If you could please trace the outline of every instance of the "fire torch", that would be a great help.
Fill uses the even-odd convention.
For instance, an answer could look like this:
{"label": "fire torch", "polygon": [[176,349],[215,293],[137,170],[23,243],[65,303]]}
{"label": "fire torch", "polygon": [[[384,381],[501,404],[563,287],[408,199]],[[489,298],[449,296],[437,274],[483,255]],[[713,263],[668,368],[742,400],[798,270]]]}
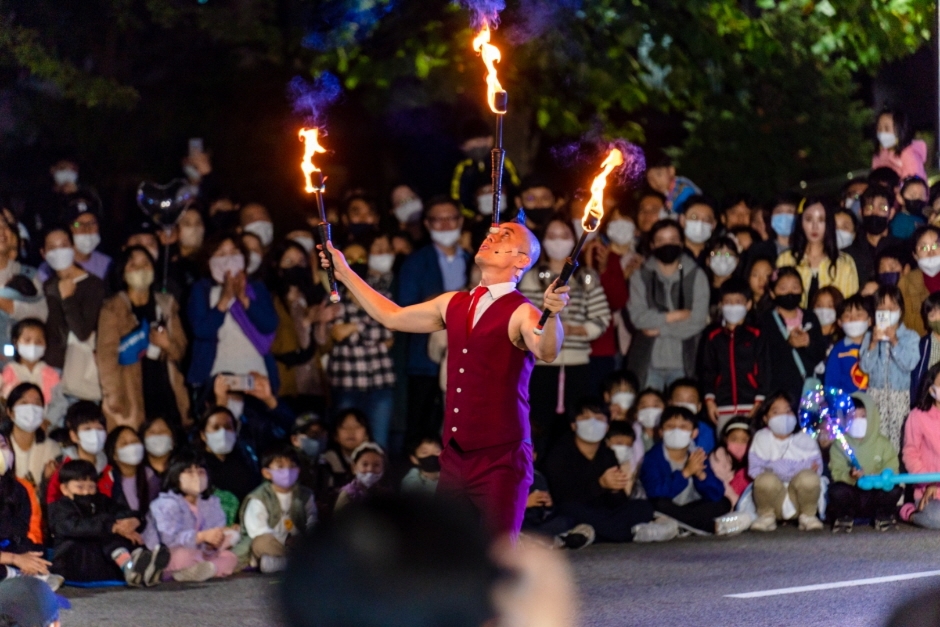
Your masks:
{"label": "fire torch", "polygon": [[337,284],[335,279],[332,258],[327,246],[327,242],[331,242],[331,226],[327,220],[323,196],[325,189],[325,181],[322,171],[314,164],[313,159],[317,153],[324,153],[327,151],[318,143],[319,128],[302,128],[299,132],[299,138],[304,144],[304,154],[301,164],[301,169],[305,177],[305,191],[309,194],[315,194],[320,218],[320,223],[317,228],[323,251],[330,263],[327,270],[330,287],[330,301],[337,304],[340,300]]}
{"label": "fire torch", "polygon": [[501,58],[500,50],[490,43],[490,30],[488,25],[485,21],[482,28],[473,41],[473,49],[480,54],[487,70],[486,78],[488,101],[489,106],[496,116],[495,135],[494,147],[491,152],[491,170],[493,193],[493,209],[492,224],[490,228],[490,233],[498,233],[501,209],[500,202],[505,156],[505,151],[503,147],[503,133],[504,117],[507,111],[508,103],[508,94],[502,87],[497,76],[495,65]]}

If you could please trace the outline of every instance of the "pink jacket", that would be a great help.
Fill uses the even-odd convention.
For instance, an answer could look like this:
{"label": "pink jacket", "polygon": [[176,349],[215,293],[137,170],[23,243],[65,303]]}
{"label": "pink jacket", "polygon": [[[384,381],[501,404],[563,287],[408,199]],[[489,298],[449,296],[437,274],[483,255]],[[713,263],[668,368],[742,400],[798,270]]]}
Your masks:
{"label": "pink jacket", "polygon": [[883,148],[873,156],[871,168],[890,167],[903,179],[909,176],[916,175],[926,181],[925,163],[927,156],[927,147],[925,142],[921,140],[914,140],[898,155],[892,150]]}
{"label": "pink jacket", "polygon": [[735,472],[732,467],[732,458],[725,448],[719,446],[710,455],[709,460],[714,474],[723,482],[725,489],[725,497],[730,501],[733,509],[744,490],[750,481],[744,469]]}
{"label": "pink jacket", "polygon": [[2,369],[2,390],[0,394],[5,399],[16,386],[25,381],[34,382],[41,388],[44,398],[45,405],[48,406],[52,398],[54,388],[60,383],[60,377],[57,370],[44,362],[37,363],[38,372],[32,371],[32,377],[28,378],[22,376],[29,371],[25,366],[16,362],[10,362]]}
{"label": "pink jacket", "polygon": [[[905,424],[904,434],[903,459],[908,472],[916,474],[940,472],[940,409],[934,406],[927,411],[916,409],[912,410]],[[928,484],[921,484],[915,488],[915,498],[920,499]]]}

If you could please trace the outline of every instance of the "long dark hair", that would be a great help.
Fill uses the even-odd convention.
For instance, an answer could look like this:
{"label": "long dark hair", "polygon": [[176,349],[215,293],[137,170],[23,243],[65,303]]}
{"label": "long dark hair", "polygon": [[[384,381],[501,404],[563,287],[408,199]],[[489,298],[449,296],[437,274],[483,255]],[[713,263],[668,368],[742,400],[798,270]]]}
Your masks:
{"label": "long dark hair", "polygon": [[[9,439],[13,429],[14,424],[12,420],[12,416],[14,405],[30,390],[35,390],[39,395],[43,406],[45,406],[45,400],[41,388],[33,383],[23,382],[13,388],[6,400],[5,408],[0,417],[0,434]],[[34,433],[36,443],[43,443],[46,437],[44,428],[40,427]]]}
{"label": "long dark hair", "polygon": [[[199,467],[208,473],[204,456],[198,451],[190,447],[184,447],[173,455],[169,462],[167,472],[163,484],[163,491],[168,492],[173,492],[177,494],[183,494],[180,488],[180,475],[191,467]],[[200,494],[200,498],[206,499],[212,494],[214,490],[210,481],[205,492]]]}
{"label": "long dark hair", "polygon": [[898,142],[891,150],[899,155],[903,150],[911,144],[914,138],[914,131],[906,113],[898,109],[893,109],[886,107],[875,116],[875,123],[872,131],[873,149],[873,154],[878,154],[882,148],[877,136],[877,123],[883,115],[891,115],[894,127]]}
{"label": "long dark hair", "polygon": [[249,254],[241,239],[240,234],[233,230],[227,230],[216,233],[206,239],[197,256],[197,262],[203,277],[207,277],[214,282],[209,265],[209,261],[226,240],[230,240],[241,254],[244,260],[246,274],[247,269]]}
{"label": "long dark hair", "polygon": [[823,242],[824,252],[831,262],[829,270],[830,277],[834,278],[836,270],[835,266],[840,254],[837,244],[835,220],[835,210],[831,203],[820,198],[809,197],[802,201],[802,210],[798,213],[794,222],[794,228],[791,237],[791,249],[796,265],[800,264],[805,254],[808,241],[802,223],[803,217],[808,209],[817,204],[823,207],[825,219],[825,230]]}
{"label": "long dark hair", "polygon": [[[136,245],[125,248],[112,265],[109,271],[112,291],[115,292],[126,291],[128,287],[124,277],[126,267],[134,252],[140,252],[144,254],[149,261],[156,277],[157,271],[156,261],[145,247],[139,245]],[[152,296],[156,278],[152,284],[151,283],[150,290]]]}
{"label": "long dark hair", "polygon": [[[764,421],[771,407],[776,401],[781,399],[785,400],[791,409],[795,411],[796,407],[793,399],[787,391],[778,390],[766,398],[755,415],[752,424],[752,430],[754,433],[767,426]],[[800,426],[797,423],[797,428]]]}
{"label": "long dark hair", "polygon": [[936,399],[930,394],[930,389],[940,372],[940,362],[929,369],[921,380],[917,406],[917,408],[923,411],[929,411],[935,405]]}
{"label": "long dark hair", "polygon": [[[123,432],[128,431],[134,434],[142,446],[143,442],[136,430],[126,424],[117,427],[108,434],[104,447],[104,451],[113,470],[115,483],[122,479],[117,463],[116,454],[117,442]],[[139,503],[137,511],[145,515],[149,510],[150,499],[149,484],[146,474],[147,465],[145,452],[144,459],[136,466],[135,482]]]}

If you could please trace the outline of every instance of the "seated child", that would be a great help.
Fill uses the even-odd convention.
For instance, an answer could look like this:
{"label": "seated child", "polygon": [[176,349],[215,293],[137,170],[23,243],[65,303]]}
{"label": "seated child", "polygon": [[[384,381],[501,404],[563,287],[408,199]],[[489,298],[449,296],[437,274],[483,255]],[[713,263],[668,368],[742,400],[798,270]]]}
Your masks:
{"label": "seated child", "polygon": [[737,416],[728,421],[722,429],[718,445],[709,458],[712,470],[725,486],[725,495],[733,510],[740,497],[752,481],[747,473],[747,465],[748,449],[751,439],[751,427],[746,416]]}
{"label": "seated child", "polygon": [[628,412],[633,406],[636,398],[637,378],[633,373],[626,370],[621,370],[611,373],[606,379],[603,386],[603,398],[609,409],[611,421],[627,420]]}
{"label": "seated child", "polygon": [[112,469],[111,473],[113,484],[111,496],[115,503],[128,509],[141,521],[143,530],[150,504],[159,494],[162,482],[155,472],[144,462],[145,448],[136,430],[126,425],[120,425],[110,432],[105,443],[105,451]]}
{"label": "seated child", "polygon": [[[918,474],[940,472],[940,431],[937,427],[940,422],[940,362],[929,369],[924,378],[917,406],[911,411],[904,428],[903,460],[908,473]],[[901,509],[901,517],[919,526],[931,529],[940,529],[940,491],[937,484],[919,484],[914,487],[915,504],[913,508],[906,505]]]}
{"label": "seated child", "polygon": [[0,394],[5,399],[18,383],[29,382],[39,386],[48,405],[59,392],[60,376],[57,370],[43,361],[46,345],[45,326],[39,319],[27,318],[16,323],[11,332],[11,342],[15,348],[15,355],[13,360],[7,362],[2,371],[3,386]]}
{"label": "seated child", "polygon": [[440,439],[435,436],[422,439],[410,456],[410,460],[413,466],[404,477],[401,484],[402,493],[417,492],[433,495],[436,491],[440,473],[440,464],[439,457],[442,451]]}
{"label": "seated child", "polygon": [[262,573],[278,572],[286,568],[286,549],[299,535],[311,532],[317,521],[317,511],[313,492],[299,483],[300,466],[297,452],[291,446],[283,446],[265,454],[261,461],[264,482],[247,496],[242,506],[239,518],[242,522],[246,536],[242,542],[250,542],[250,564],[258,564]]}
{"label": "seated child", "polygon": [[853,468],[841,446],[836,441],[831,445],[829,467],[833,484],[829,485],[828,494],[827,519],[832,521],[834,533],[852,531],[855,519],[860,518],[872,519],[876,529],[883,532],[896,526],[894,515],[904,488],[896,486],[890,491],[879,490],[862,490],[855,485],[860,476],[879,474],[887,468],[899,472],[899,454],[887,438],[880,433],[880,416],[877,406],[865,392],[857,392],[852,395],[855,407],[854,419],[844,427],[846,438],[862,468],[858,470]]}
{"label": "seated child", "polygon": [[656,433],[662,412],[666,405],[664,397],[658,390],[648,388],[639,393],[633,413],[635,417],[634,429],[646,452],[655,444]]}
{"label": "seated child", "polygon": [[706,420],[703,422],[704,415],[701,395],[698,385],[693,379],[682,378],[675,381],[669,386],[666,396],[668,406],[684,407],[690,411],[697,423],[697,434],[694,439],[696,445],[705,450],[706,455],[715,448],[715,431],[713,425]]}
{"label": "seated child", "polygon": [[750,527],[756,531],[774,531],[778,520],[788,520],[798,515],[799,529],[805,531],[821,530],[823,526],[817,515],[823,465],[821,451],[815,439],[799,430],[792,403],[787,392],[776,392],[768,398],[756,417],[757,423],[765,426],[755,434],[748,453],[748,473],[754,480],[753,494],[758,518]]}
{"label": "seated child", "polygon": [[300,469],[299,483],[316,493],[327,488],[321,484],[327,473],[321,471],[321,455],[326,451],[326,428],[318,414],[310,412],[301,415],[297,418],[291,431],[290,442],[298,454]]}
{"label": "seated child", "polygon": [[[614,452],[621,469],[628,477],[628,482],[623,491],[629,496],[634,495],[637,475],[643,458],[642,444],[638,442],[634,429],[625,421],[615,421],[611,420],[606,437],[606,445]],[[641,449],[638,456],[637,448]]]}
{"label": "seated child", "polygon": [[187,448],[178,452],[171,461],[164,484],[165,490],[151,504],[143,536],[147,546],[152,547],[162,544],[169,548],[170,559],[164,573],[179,582],[200,582],[216,577],[227,577],[234,572],[239,560],[230,549],[240,538],[236,529],[226,527],[226,517],[219,500],[209,489],[208,475],[203,458],[197,451]]}
{"label": "seated child", "polygon": [[[98,491],[108,497],[112,495],[114,477],[106,455],[103,450],[107,437],[104,417],[99,406],[91,401],[79,401],[69,407],[66,416],[66,423],[72,445],[63,449],[62,464],[77,459],[88,461],[94,465],[98,474]],[[46,493],[46,503],[51,503],[63,496],[57,471],[50,478]]]}
{"label": "seated child", "polygon": [[137,530],[140,522],[128,512],[120,510],[110,498],[98,492],[97,485],[98,474],[93,464],[85,460],[77,459],[64,463],[59,472],[62,497],[48,506],[48,519],[54,550],[52,570],[67,580],[88,582],[124,579],[129,586],[151,586],[159,584],[163,570],[170,560],[170,554],[165,546],[154,544],[152,551],[142,546],[143,541]]}
{"label": "seated child", "polygon": [[872,315],[870,303],[870,299],[863,297],[858,293],[844,300],[838,311],[838,321],[844,336],[833,347],[828,356],[825,371],[825,387],[842,389],[846,393],[867,390],[869,377],[863,372],[859,364],[859,350],[865,335],[870,328]]}
{"label": "seated child", "polygon": [[687,408],[672,406],[663,411],[660,428],[661,442],[652,448],[645,457],[640,476],[648,498],[656,511],[695,528],[707,531],[714,530],[714,519],[730,511],[730,502],[724,497],[725,489],[721,480],[716,477],[710,466],[706,452],[692,443],[698,431],[697,421]]}
{"label": "seated child", "polygon": [[364,500],[374,493],[380,490],[378,483],[382,478],[385,468],[385,454],[380,446],[372,442],[364,442],[353,451],[351,457],[355,478],[341,489],[335,507],[337,511],[348,504]]}
{"label": "seated child", "polygon": [[[555,511],[546,476],[534,468],[533,482],[529,490],[522,526],[522,533],[528,537],[535,535],[551,538],[553,548],[583,549],[593,543],[595,536],[594,528],[586,524],[577,525],[573,518],[559,514]],[[537,454],[533,453],[534,459]]]}

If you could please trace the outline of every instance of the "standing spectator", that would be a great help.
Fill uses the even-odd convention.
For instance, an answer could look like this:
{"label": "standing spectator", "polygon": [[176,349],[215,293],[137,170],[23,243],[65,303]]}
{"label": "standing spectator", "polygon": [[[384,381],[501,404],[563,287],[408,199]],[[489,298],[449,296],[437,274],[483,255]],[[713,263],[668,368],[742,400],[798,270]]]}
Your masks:
{"label": "standing spectator", "polygon": [[902,241],[889,233],[889,225],[896,212],[894,206],[894,194],[890,189],[881,185],[872,185],[860,196],[860,206],[862,235],[856,238],[855,242],[846,252],[853,253],[860,286],[876,277],[878,270],[875,264],[877,259],[884,251],[902,246]]}
{"label": "standing spectator", "polygon": [[706,262],[706,245],[712,237],[717,223],[715,211],[712,203],[700,195],[690,196],[686,204],[686,211],[679,216],[679,222],[684,231],[686,252],[704,269]]}
{"label": "standing spectator", "polygon": [[820,323],[822,334],[830,346],[834,343],[838,329],[837,321],[838,319],[837,313],[840,309],[844,300],[843,296],[834,286],[828,286],[818,290],[815,295],[810,304],[813,311]]}
{"label": "standing spectator", "polygon": [[649,244],[642,238],[647,237],[654,224],[660,220],[668,218],[671,215],[666,207],[666,197],[662,194],[653,190],[646,190],[640,196],[637,201],[637,211],[636,228],[640,238],[638,250],[643,254],[646,254],[646,248],[643,247]]}
{"label": "standing spectator", "polygon": [[559,205],[558,195],[554,189],[550,180],[538,174],[530,174],[522,179],[521,184],[515,197],[515,208],[524,210],[527,227],[534,232],[538,233],[543,230]]}
{"label": "standing spectator", "polygon": [[[44,399],[47,399],[46,410],[50,423],[60,426],[66,403],[62,395],[58,371],[43,360],[46,353],[46,336],[44,324],[34,319],[25,319],[14,325],[11,339],[15,349],[14,360],[7,363],[2,372],[3,385],[0,396],[6,398],[12,389],[24,382],[34,383],[42,389]],[[58,415],[53,419],[49,406],[55,401],[57,406],[52,408]]]}
{"label": "standing spectator", "polygon": [[[79,268],[103,281],[106,279],[112,261],[111,257],[97,250],[101,242],[98,217],[95,212],[91,211],[87,204],[78,203],[69,207],[64,225],[60,227],[55,223],[47,225],[46,239],[51,232],[61,230],[67,234],[73,249],[75,265]],[[39,266],[39,278],[44,282],[58,272],[47,258],[44,263]],[[47,239],[44,247],[48,249],[50,244]]]}
{"label": "standing spectator", "polygon": [[739,253],[734,240],[729,237],[722,236],[712,241],[704,252],[704,266],[707,274],[710,278],[710,296],[709,301],[710,309],[716,313],[719,305],[722,286],[732,277],[739,265]]}
{"label": "standing spectator", "polygon": [[748,321],[756,325],[760,317],[773,306],[769,288],[770,278],[774,271],[773,261],[758,256],[751,263],[745,275],[747,282],[752,294],[753,305],[748,316]]}
{"label": "standing spectator", "polygon": [[97,359],[103,397],[102,406],[110,428],[123,423],[137,429],[148,416],[164,416],[176,425],[189,424],[189,399],[178,364],[185,354],[186,341],[175,297],[167,292],[156,291],[153,285],[155,273],[153,259],[145,248],[134,246],[126,249],[117,263],[119,291],[104,303],[99,317]]}
{"label": "standing spectator", "polygon": [[898,285],[906,305],[903,311],[903,321],[905,326],[921,336],[925,335],[927,330],[921,315],[921,305],[931,293],[940,291],[940,228],[928,225],[920,228],[913,235],[914,248],[913,255],[918,267],[901,276]]}
{"label": "standing spectator", "polygon": [[903,180],[897,198],[899,209],[890,223],[890,232],[892,236],[905,240],[909,238],[918,227],[925,224],[926,220],[923,214],[927,204],[929,192],[926,180],[917,176],[910,176]]}
{"label": "standing spectator", "polygon": [[0,435],[4,436],[11,445],[15,460],[15,473],[17,477],[26,480],[38,491],[43,482],[49,479],[56,470],[56,459],[62,454],[59,444],[47,436],[43,427],[44,422],[43,397],[39,387],[30,383],[22,383],[11,391],[6,401],[6,410],[0,420]]}
{"label": "standing spectator", "polygon": [[35,269],[21,264],[16,259],[18,252],[18,237],[15,232],[16,226],[9,223],[5,217],[0,217],[0,345],[10,344],[10,330],[15,322],[27,318],[36,318],[45,323],[48,315],[48,309],[41,282]]}
{"label": "standing spectator", "polygon": [[730,202],[726,204],[724,208],[721,212],[720,219],[724,233],[729,233],[739,227],[750,228],[751,210],[756,204],[752,198],[746,195],[739,195]]}
{"label": "standing spectator", "polygon": [[259,281],[264,280],[263,261],[265,250],[259,237],[253,233],[247,232],[243,232],[240,236],[240,241],[248,253],[245,271],[247,277],[249,281]]}
{"label": "standing spectator", "polygon": [[[466,217],[473,216],[476,208],[476,192],[484,181],[490,180],[491,164],[491,151],[495,141],[492,126],[476,116],[465,122],[461,129],[461,143],[460,148],[465,158],[458,163],[454,169],[450,185],[450,196]],[[507,157],[504,162],[503,189],[507,191],[507,196],[513,196],[513,190],[520,185],[519,175],[512,161]]]}
{"label": "standing spectator", "polygon": [[801,199],[798,195],[786,192],[777,195],[773,201],[770,220],[770,226],[773,236],[765,241],[757,243],[749,249],[749,258],[755,260],[761,258],[776,260],[779,255],[790,248],[791,237],[794,229],[797,209]]}
{"label": "standing spectator", "polygon": [[[239,216],[240,230],[245,233],[250,233],[257,236],[266,252],[274,241],[274,227],[267,209],[259,203],[248,203],[239,210]],[[246,268],[248,264],[247,254],[246,256]]]}
{"label": "standing spectator", "polygon": [[664,388],[677,379],[694,375],[698,338],[707,323],[709,296],[708,280],[704,271],[696,265],[693,259],[682,252],[684,240],[677,223],[669,220],[661,220],[654,225],[649,233],[653,256],[630,278],[630,294],[628,309],[631,321],[638,331],[633,338],[627,360],[627,367],[637,375],[641,387]]}
{"label": "standing spectator", "polygon": [[914,132],[905,113],[899,110],[884,109],[878,116],[876,120],[873,155],[871,165],[872,170],[884,167],[888,167],[895,171],[899,177],[903,178],[914,175],[926,180],[925,165],[927,154],[927,147],[925,141],[914,139]]}
{"label": "standing spectator", "polygon": [[377,234],[381,217],[374,201],[370,196],[359,190],[354,190],[345,196],[341,213],[341,222],[346,235],[345,245],[356,243],[367,245]]}
{"label": "standing spectator", "polygon": [[825,389],[836,388],[848,393],[868,390],[869,377],[861,368],[859,362],[860,348],[871,325],[872,313],[869,299],[856,294],[843,302],[838,310],[841,339],[835,343],[828,356],[825,371]]}

